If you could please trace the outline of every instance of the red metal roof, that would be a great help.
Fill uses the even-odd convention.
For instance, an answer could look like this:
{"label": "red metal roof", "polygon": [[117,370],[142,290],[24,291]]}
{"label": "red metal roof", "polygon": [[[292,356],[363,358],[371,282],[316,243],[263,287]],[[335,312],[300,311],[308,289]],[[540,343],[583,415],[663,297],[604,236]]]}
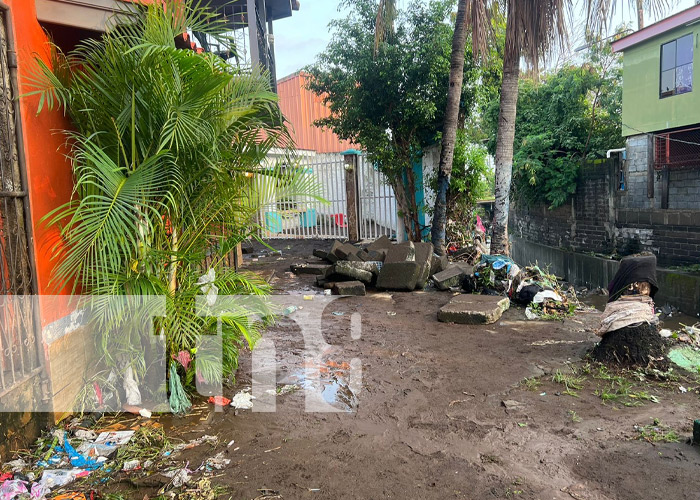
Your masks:
{"label": "red metal roof", "polygon": [[356,145],[348,141],[342,140],[330,130],[317,127],[313,125],[314,121],[329,116],[330,110],[322,103],[322,98],[305,88],[310,77],[309,73],[299,72],[278,81],[278,93],[281,110],[291,125],[293,136],[298,149],[315,151],[319,153],[331,153],[340,152],[350,149],[361,149]]}
{"label": "red metal roof", "polygon": [[629,35],[617,40],[612,43],[612,48],[614,52],[622,51],[628,48],[667,32],[675,28],[689,24],[700,20],[700,5],[696,5],[666,18]]}

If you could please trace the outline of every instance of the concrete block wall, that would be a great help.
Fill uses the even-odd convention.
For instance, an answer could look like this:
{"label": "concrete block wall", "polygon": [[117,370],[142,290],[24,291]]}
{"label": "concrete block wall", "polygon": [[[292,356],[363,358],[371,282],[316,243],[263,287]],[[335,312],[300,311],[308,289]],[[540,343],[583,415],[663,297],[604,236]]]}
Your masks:
{"label": "concrete block wall", "polygon": [[530,206],[514,204],[511,216],[511,235],[524,240],[579,253],[615,254],[627,255],[647,250],[656,254],[661,266],[680,266],[700,263],[700,169],[672,170],[669,176],[669,209],[660,209],[660,183],[655,175],[654,198],[649,198],[647,190],[648,169],[653,157],[652,141],[648,136],[641,135],[628,138],[627,160],[623,166],[626,174],[626,190],[619,191],[618,167],[613,161],[592,163],[583,165],[577,191],[568,205],[550,211],[544,203]]}

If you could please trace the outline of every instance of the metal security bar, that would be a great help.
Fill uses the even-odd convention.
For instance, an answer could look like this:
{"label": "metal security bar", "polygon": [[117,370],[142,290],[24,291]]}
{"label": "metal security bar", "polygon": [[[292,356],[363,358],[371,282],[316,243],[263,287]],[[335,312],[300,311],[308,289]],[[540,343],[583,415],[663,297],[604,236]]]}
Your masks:
{"label": "metal security bar", "polygon": [[691,128],[658,134],[655,135],[655,155],[654,168],[661,169],[666,167],[670,169],[679,169],[700,167],[700,127]]}
{"label": "metal security bar", "polygon": [[277,199],[263,208],[259,215],[259,222],[262,228],[261,237],[272,239],[295,238],[326,239],[348,239],[347,206],[345,186],[345,177],[346,173],[343,156],[339,154],[311,154],[303,157],[299,167],[304,169],[306,175],[312,176],[321,188],[321,196],[329,203],[322,203],[310,197],[300,196],[290,199]]}
{"label": "metal security bar", "polygon": [[391,238],[396,237],[397,225],[397,214],[396,201],[393,189],[389,184],[385,176],[379,172],[375,165],[368,161],[364,155],[358,158],[358,175],[357,182],[359,193],[359,224],[360,238],[364,240],[373,240],[385,235]]}
{"label": "metal security bar", "polygon": [[16,104],[16,56],[12,46],[13,39],[9,19],[9,9],[0,2],[0,207],[0,394],[4,393],[36,372],[40,365],[39,351],[36,339],[37,311],[32,307],[33,301],[22,299],[35,293],[35,280],[33,272],[33,257],[30,245],[30,230],[26,178],[23,168],[18,111]]}

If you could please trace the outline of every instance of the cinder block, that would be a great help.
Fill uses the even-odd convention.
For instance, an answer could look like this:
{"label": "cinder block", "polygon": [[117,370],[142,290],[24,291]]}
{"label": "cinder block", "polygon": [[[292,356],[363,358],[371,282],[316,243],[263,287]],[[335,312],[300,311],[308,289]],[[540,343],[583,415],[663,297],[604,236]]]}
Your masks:
{"label": "cinder block", "polygon": [[417,283],[420,276],[421,266],[414,261],[397,262],[384,263],[377,279],[377,289],[384,289],[411,291],[415,289]]}

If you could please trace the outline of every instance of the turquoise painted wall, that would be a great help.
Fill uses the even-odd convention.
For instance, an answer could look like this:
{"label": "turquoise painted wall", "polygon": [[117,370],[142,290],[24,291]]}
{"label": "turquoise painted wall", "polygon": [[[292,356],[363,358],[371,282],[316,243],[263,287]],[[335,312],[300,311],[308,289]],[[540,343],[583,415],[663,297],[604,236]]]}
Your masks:
{"label": "turquoise painted wall", "polygon": [[[690,26],[680,27],[638,45],[629,48],[624,51],[623,82],[623,109],[622,116],[624,136],[634,135],[643,132],[653,132],[671,128],[692,125],[700,123],[700,23]],[[687,93],[663,98],[659,98],[660,76],[660,56],[662,44],[691,33],[694,35],[693,56],[693,90]]]}

